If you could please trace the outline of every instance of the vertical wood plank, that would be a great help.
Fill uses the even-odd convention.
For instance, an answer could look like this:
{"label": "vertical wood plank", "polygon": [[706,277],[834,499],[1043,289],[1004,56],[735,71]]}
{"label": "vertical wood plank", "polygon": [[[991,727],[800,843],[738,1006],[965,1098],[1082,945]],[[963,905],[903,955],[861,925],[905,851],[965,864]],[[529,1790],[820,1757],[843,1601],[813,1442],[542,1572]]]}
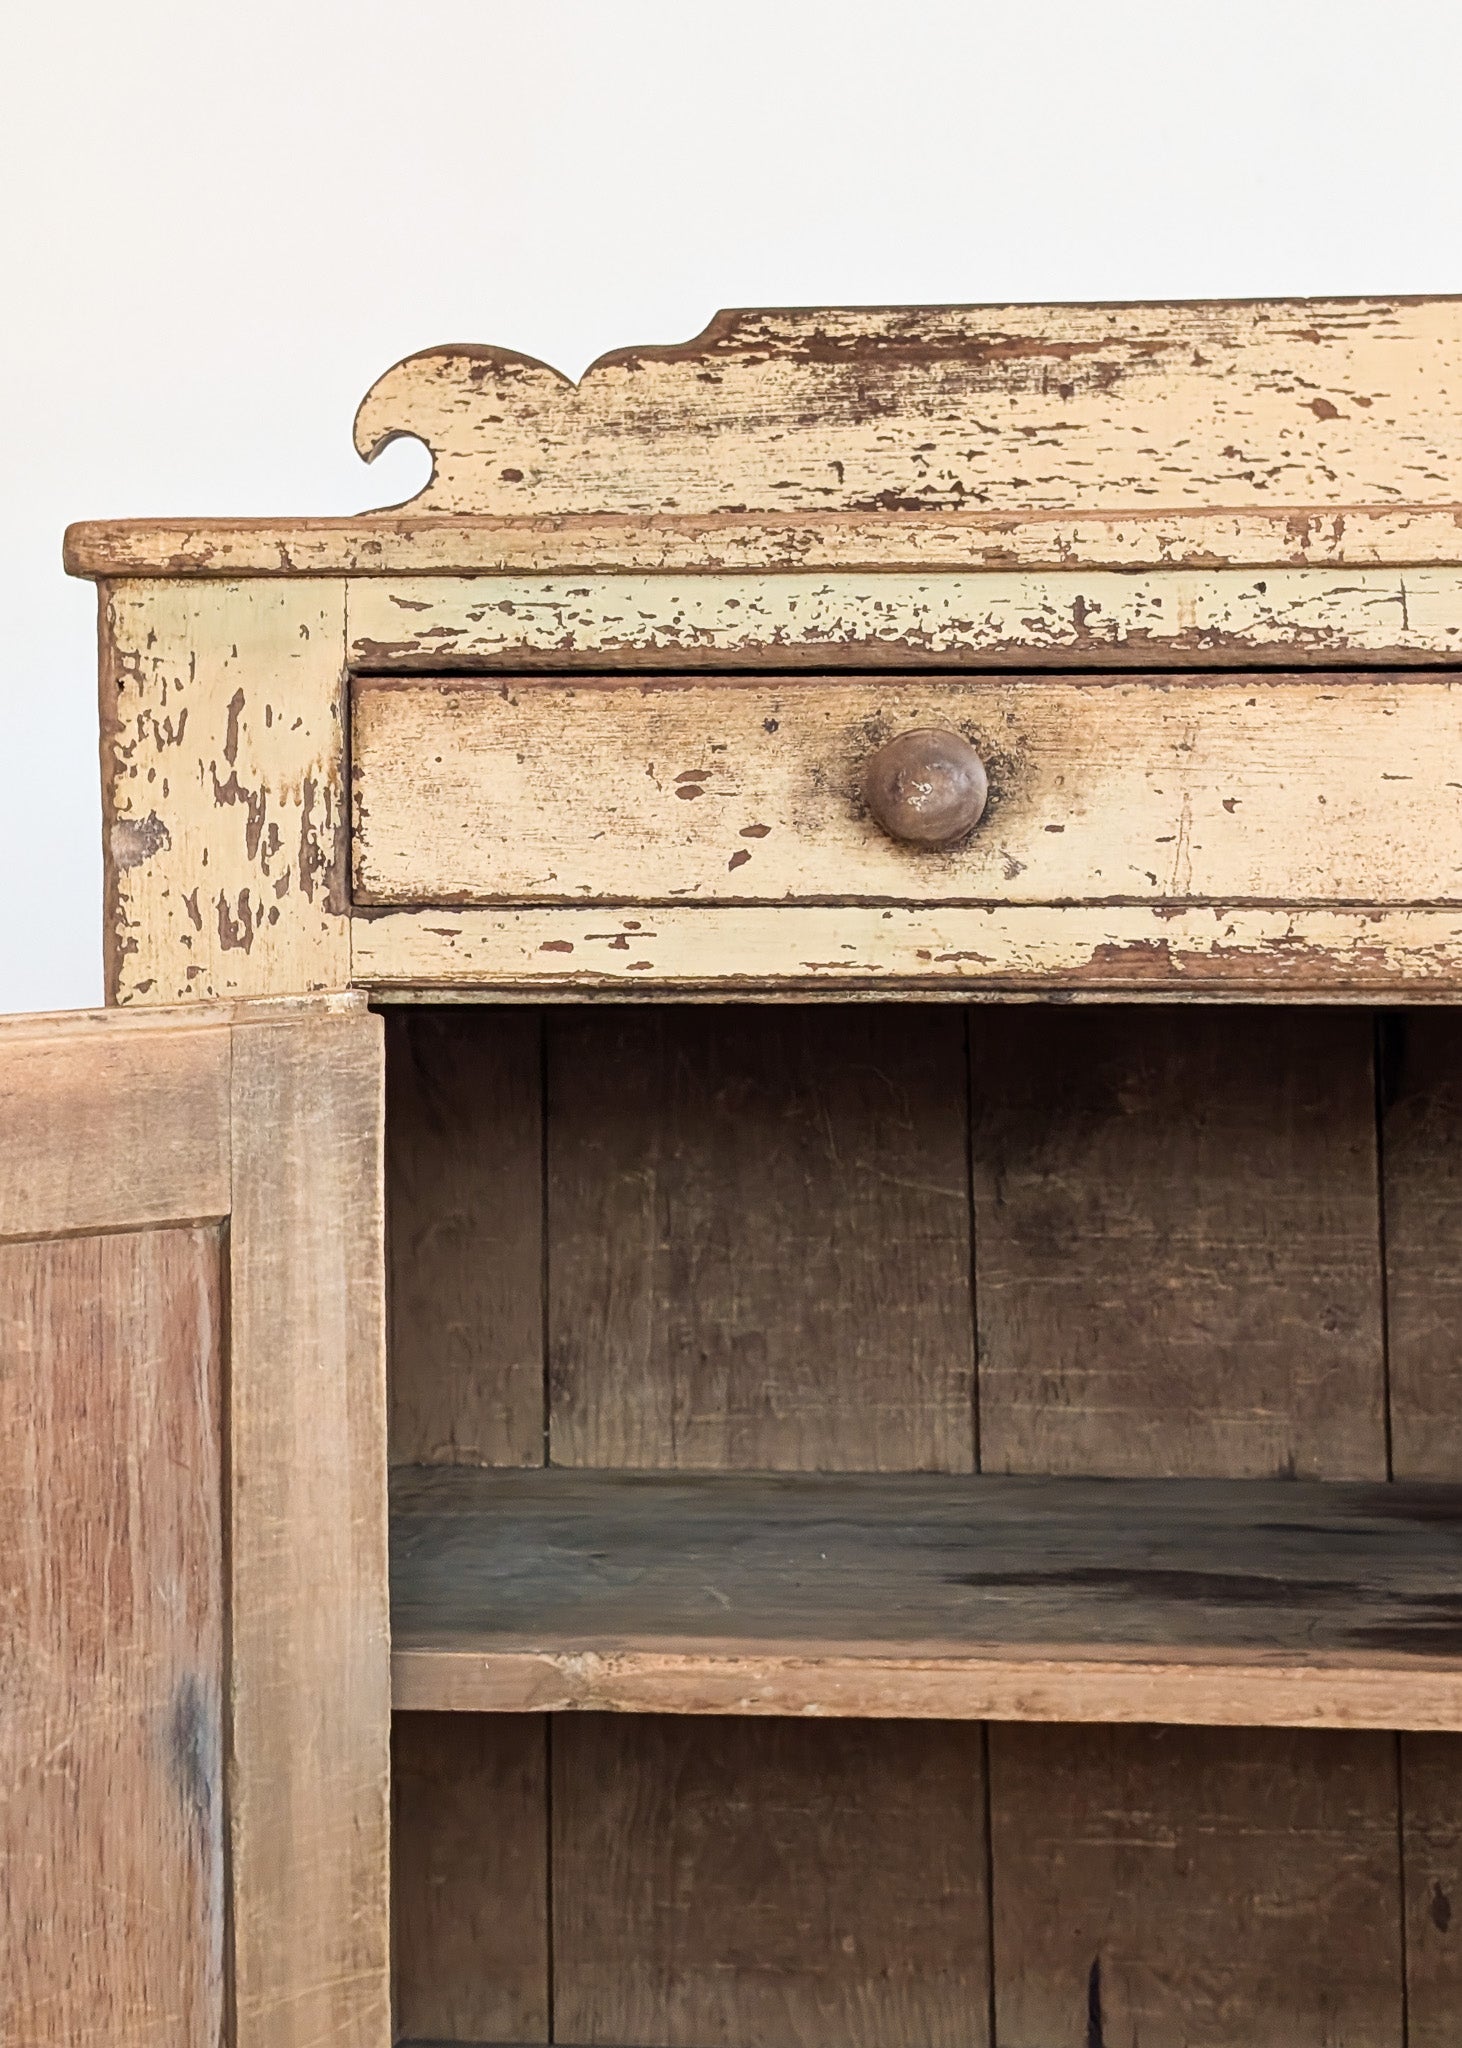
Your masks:
{"label": "vertical wood plank", "polygon": [[387,1184],[391,1311],[391,1462],[534,1465],[544,1460],[541,1021],[534,1010],[406,1008],[387,1018]]}
{"label": "vertical wood plank", "polygon": [[147,2048],[219,2041],[223,2027],[225,1911],[222,1727],[222,1283],[219,1231],[213,1226],[0,1245],[0,2039],[22,2048],[71,2048],[84,2040]]}
{"label": "vertical wood plank", "polygon": [[1163,2048],[1402,2048],[1401,1941],[1397,1896],[1394,1742],[1387,1734],[997,1725],[990,1730],[999,2048],[1051,2048],[1052,2043],[1127,2044]]}
{"label": "vertical wood plank", "polygon": [[236,2048],[380,2048],[389,2039],[387,1813],[389,1722],[381,1120],[383,1067],[380,1022],[349,1002],[329,1014],[244,1024],[233,1032],[233,1135],[230,1599],[232,1644],[230,1834],[234,1873]]}
{"label": "vertical wood plank", "polygon": [[947,1009],[744,1007],[562,1014],[551,1017],[548,1091],[551,1455],[558,1464],[644,1467],[969,1470],[972,1463],[972,1346],[962,1018]]}
{"label": "vertical wood plank", "polygon": [[990,1009],[971,1011],[981,1364],[978,1384],[984,1469],[1134,1475],[1385,1477],[1386,1464],[1378,1204],[1370,1021],[1363,1012],[1208,1009]]}
{"label": "vertical wood plank", "polygon": [[980,1729],[974,1725],[587,1716],[556,1720],[553,1747],[555,2039],[584,2044],[656,2043],[669,2048],[876,2048],[904,2041],[949,2048],[987,2048],[988,1977]]}
{"label": "vertical wood plank", "polygon": [[[1462,1480],[1462,1167],[1462,1022],[1454,1010],[1389,1015],[1380,1022],[1382,1135],[1393,1467],[1396,1479]],[[1399,1739],[1406,1904],[1409,2048],[1455,2048],[1462,2009],[1462,1737],[1404,1735]]]}
{"label": "vertical wood plank", "polygon": [[399,1713],[393,1725],[393,1906],[397,2037],[408,2042],[547,2042],[549,2020],[547,1781],[547,1730],[542,1716]]}
{"label": "vertical wood plank", "polygon": [[[1384,1478],[1386,1451],[1372,1036],[1368,1018],[1351,1012],[1039,1010],[971,1012],[982,1452],[990,1470]],[[1403,1997],[1395,1744],[1385,1736],[1282,1736],[1272,1732],[992,1728],[990,1753],[997,2029],[1002,2048],[1140,2040],[1143,2048],[1395,2048]]]}

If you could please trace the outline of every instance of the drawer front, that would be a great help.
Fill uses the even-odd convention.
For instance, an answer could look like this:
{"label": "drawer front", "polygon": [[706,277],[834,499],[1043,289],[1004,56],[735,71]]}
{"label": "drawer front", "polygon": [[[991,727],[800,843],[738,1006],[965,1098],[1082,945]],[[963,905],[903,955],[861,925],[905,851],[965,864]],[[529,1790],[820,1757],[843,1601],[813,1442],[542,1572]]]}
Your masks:
{"label": "drawer front", "polygon": [[[991,903],[1454,904],[1462,901],[1462,697],[1449,677],[1277,676],[772,679],[357,679],[353,696],[354,896],[361,905],[584,903]],[[984,814],[965,839],[947,848],[912,843],[882,828],[870,810],[869,759],[899,734],[934,728],[975,749],[989,778]]]}

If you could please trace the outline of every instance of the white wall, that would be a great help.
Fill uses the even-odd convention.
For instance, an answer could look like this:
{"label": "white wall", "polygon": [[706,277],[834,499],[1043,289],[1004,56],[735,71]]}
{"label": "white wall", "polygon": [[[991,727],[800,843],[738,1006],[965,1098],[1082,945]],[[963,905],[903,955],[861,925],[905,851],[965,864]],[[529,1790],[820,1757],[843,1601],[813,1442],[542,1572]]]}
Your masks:
{"label": "white wall", "polygon": [[719,306],[1462,290],[1462,122],[1458,116],[1459,14],[1442,0],[1161,0],[902,0],[518,0],[68,0],[11,0],[0,39],[0,365],[6,395],[0,524],[0,1010],[93,1003],[101,994],[92,591],[60,575],[60,531],[78,516],[346,512],[408,496],[426,472],[422,450],[400,444],[365,472],[348,441],[353,407],[375,375],[404,353],[441,340],[486,340],[520,348],[576,373],[608,347],[686,338]]}

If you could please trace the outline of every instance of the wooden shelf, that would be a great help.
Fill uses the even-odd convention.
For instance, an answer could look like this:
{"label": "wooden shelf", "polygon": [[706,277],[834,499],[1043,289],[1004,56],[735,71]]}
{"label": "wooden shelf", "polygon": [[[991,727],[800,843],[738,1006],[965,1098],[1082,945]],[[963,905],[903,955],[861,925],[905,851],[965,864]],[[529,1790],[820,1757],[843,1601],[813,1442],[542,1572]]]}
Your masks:
{"label": "wooden shelf", "polygon": [[1284,1481],[1147,1481],[950,1476],[669,1474],[413,1467],[393,1474],[392,1569],[394,1702],[398,1708],[513,1712],[545,1709],[1462,1729],[1462,1486]]}

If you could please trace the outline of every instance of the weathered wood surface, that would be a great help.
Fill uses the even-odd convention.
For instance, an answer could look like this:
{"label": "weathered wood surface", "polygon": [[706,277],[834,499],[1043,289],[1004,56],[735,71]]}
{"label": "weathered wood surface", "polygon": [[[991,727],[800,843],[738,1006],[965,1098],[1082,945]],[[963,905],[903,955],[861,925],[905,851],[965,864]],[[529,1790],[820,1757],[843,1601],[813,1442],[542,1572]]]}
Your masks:
{"label": "weathered wood surface", "polygon": [[[218,1230],[181,1227],[0,1246],[0,2038],[21,2048],[68,2048],[90,2040],[131,2048],[220,2041],[225,2028],[226,1916],[223,1721],[222,1399],[223,1299]],[[2,1157],[17,1140],[4,1105]]]}
{"label": "weathered wood surface", "polygon": [[[1462,902],[1462,691],[1449,680],[1322,677],[846,681],[725,684],[602,676],[567,682],[361,681],[352,700],[354,900],[365,905],[575,902],[1143,902],[1449,904]],[[975,747],[991,788],[977,827],[952,847],[906,845],[871,817],[864,784],[870,761],[900,734],[945,728]]]}
{"label": "weathered wood surface", "polygon": [[551,1458],[560,1465],[701,1468],[969,1470],[972,1460],[973,1339],[962,1025],[953,1012],[704,1011],[554,1017],[548,1031],[548,1302]]}
{"label": "weathered wood surface", "polygon": [[999,1727],[990,1730],[996,2030],[1002,2048],[1050,2048],[1051,2043],[1141,2043],[1143,2048],[1263,2048],[1404,2048],[1394,1743],[1387,1736],[1176,1729],[1109,1730]]}
{"label": "weathered wood surface", "polygon": [[389,1663],[386,1585],[386,1422],[382,1220],[382,1037],[380,1020],[346,1003],[333,1010],[244,1024],[233,1032],[230,1342],[231,1850],[236,2048],[381,2048],[390,2037],[387,1926]]}
{"label": "weathered wood surface", "polygon": [[1382,1479],[1387,1477],[1379,1214],[1371,1021],[1361,1013],[1333,1010],[1083,1011],[986,1007],[970,1015],[982,1464],[985,1471]]}
{"label": "weathered wood surface", "polygon": [[534,1010],[499,1012],[486,1030],[471,1014],[422,1008],[393,1015],[387,1022],[387,1229],[390,1271],[390,1452],[392,1463],[541,1464],[545,1455],[542,1154],[543,1021]]}
{"label": "weathered wood surface", "polygon": [[356,446],[367,459],[403,433],[423,439],[433,454],[433,477],[412,504],[419,514],[856,510],[1127,510],[1137,505],[1240,509],[1276,504],[1337,507],[1395,501],[1453,506],[1462,496],[1462,450],[1453,424],[1462,392],[1462,310],[1456,300],[1308,300],[1173,305],[920,307],[720,312],[699,336],[679,346],[628,348],[599,359],[576,384],[544,364],[502,348],[449,346],[411,356],[377,381],[356,415]]}
{"label": "weathered wood surface", "polygon": [[1018,564],[1000,573],[912,572],[883,567],[857,572],[541,575],[351,579],[347,584],[349,660],[361,672],[406,673],[497,667],[602,670],[605,666],[799,669],[997,666],[1073,668],[1388,665],[1443,661],[1462,652],[1462,576],[1454,569],[1165,570],[1143,573],[1027,569]]}
{"label": "weathered wood surface", "polygon": [[210,997],[268,996],[344,988],[349,982],[348,827],[344,797],[343,582],[317,581],[295,585],[118,583],[103,593],[101,695],[108,996],[113,1003],[163,1003]]}
{"label": "weathered wood surface", "polygon": [[458,1471],[425,1467],[396,1473],[393,1531],[393,1643],[397,1705],[511,1712],[546,1706],[735,1713],[1093,1720],[1155,1719],[1307,1726],[1462,1726],[1462,1638],[1457,1591],[1462,1515],[1456,1490],[1273,1481],[1116,1481],[869,1475],[798,1477]]}
{"label": "weathered wood surface", "polygon": [[1144,906],[661,906],[639,910],[554,906],[508,909],[446,907],[357,913],[352,926],[353,974],[358,986],[395,996],[497,993],[516,996],[667,995],[914,998],[944,994],[960,1000],[1062,994],[1078,997],[1280,1001],[1447,1002],[1462,991],[1462,912],[1451,909],[1260,909],[1158,905]]}
{"label": "weathered wood surface", "polygon": [[982,1756],[979,1729],[957,1725],[651,1720],[587,1715],[554,1724],[554,2038],[580,2043],[656,2042],[677,2048],[881,2048],[890,2041],[930,2043],[932,2048],[987,2048],[988,1964]]}
{"label": "weathered wood surface", "polygon": [[548,2042],[550,2005],[548,1824],[546,1807],[549,1730],[543,1717],[396,1714],[393,1721],[393,1807],[392,1852],[395,2039],[406,2042]]}
{"label": "weathered wood surface", "polygon": [[0,1237],[44,1237],[116,1227],[224,1217],[230,1208],[228,1116],[229,1037],[215,1018],[172,1019],[163,1035],[85,1013],[70,1016],[0,1022]]}
{"label": "weathered wood surface", "polygon": [[1462,564],[1462,504],[1429,508],[1406,504],[1346,508],[1130,511],[1113,513],[896,512],[681,515],[576,514],[535,517],[431,517],[371,514],[331,519],[110,520],[77,522],[65,534],[65,566],[72,575],[97,578],[278,576],[283,575],[418,576],[544,572],[847,569],[1173,568],[1436,567]]}

